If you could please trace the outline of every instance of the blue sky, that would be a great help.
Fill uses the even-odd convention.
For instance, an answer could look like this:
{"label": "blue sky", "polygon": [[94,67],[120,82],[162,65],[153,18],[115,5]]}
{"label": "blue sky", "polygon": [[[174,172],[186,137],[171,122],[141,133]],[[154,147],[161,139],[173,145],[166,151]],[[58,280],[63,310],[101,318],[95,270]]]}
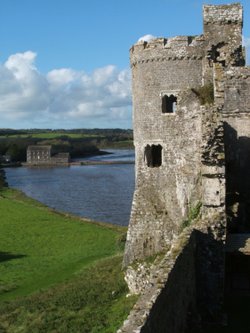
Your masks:
{"label": "blue sky", "polygon": [[[1,0],[0,25],[0,127],[23,128],[63,128],[114,127],[131,128],[131,100],[129,62],[129,48],[142,36],[149,34],[156,36],[196,35],[202,33],[202,5],[207,3],[216,4],[232,3],[236,1],[168,0],[87,0]],[[246,39],[246,44],[250,47],[250,19],[250,5],[249,0],[240,1],[244,7],[244,23],[243,34]]]}

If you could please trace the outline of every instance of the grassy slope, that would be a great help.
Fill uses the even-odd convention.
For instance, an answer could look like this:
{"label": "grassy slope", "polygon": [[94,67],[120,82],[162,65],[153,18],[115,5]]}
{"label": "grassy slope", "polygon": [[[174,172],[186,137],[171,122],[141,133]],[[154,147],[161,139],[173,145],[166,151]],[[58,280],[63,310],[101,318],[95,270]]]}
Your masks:
{"label": "grassy slope", "polygon": [[[0,238],[0,324],[0,332],[54,332],[79,332],[79,326],[82,332],[114,332],[113,327],[117,328],[126,315],[133,300],[124,298],[127,291],[121,272],[121,255],[118,239],[124,235],[124,228],[114,227],[85,222],[79,219],[52,212],[47,208],[31,199],[27,198],[19,192],[11,190],[0,192],[0,209],[1,213],[0,222],[1,229]],[[54,331],[53,325],[57,325],[60,329]],[[108,257],[112,259],[103,259]]]}
{"label": "grassy slope", "polygon": [[[38,207],[33,206],[32,201],[23,200],[24,196],[14,194],[15,192],[7,190],[0,199],[1,222],[0,245],[0,259],[1,261],[0,272],[2,291],[13,289],[12,291],[0,296],[0,299],[10,298],[13,295],[24,295],[37,289],[46,287],[52,283],[56,283],[68,277],[73,273],[78,271],[88,264],[100,258],[115,254],[117,250],[116,243],[116,237],[118,232],[118,228],[113,230],[90,223],[83,223],[79,220],[57,214],[45,208],[41,205]],[[11,194],[13,195],[11,201],[7,196]]]}
{"label": "grassy slope", "polygon": [[31,296],[0,305],[0,333],[25,333],[29,332],[36,333],[74,333],[114,333],[119,328],[126,317],[135,301],[134,297],[126,298],[127,289],[125,285],[121,271],[121,256],[101,260],[91,267],[87,268],[83,273],[75,277],[69,281],[52,288],[45,292],[34,294]]}

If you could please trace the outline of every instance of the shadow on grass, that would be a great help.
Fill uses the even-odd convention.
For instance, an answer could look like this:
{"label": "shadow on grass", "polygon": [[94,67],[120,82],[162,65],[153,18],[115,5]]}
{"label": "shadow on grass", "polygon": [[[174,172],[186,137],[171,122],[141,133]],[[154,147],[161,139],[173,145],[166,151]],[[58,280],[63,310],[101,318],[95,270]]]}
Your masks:
{"label": "shadow on grass", "polygon": [[7,252],[1,252],[0,250],[0,263],[5,261],[9,261],[14,259],[18,259],[21,258],[26,257],[26,255],[18,254],[14,254]]}

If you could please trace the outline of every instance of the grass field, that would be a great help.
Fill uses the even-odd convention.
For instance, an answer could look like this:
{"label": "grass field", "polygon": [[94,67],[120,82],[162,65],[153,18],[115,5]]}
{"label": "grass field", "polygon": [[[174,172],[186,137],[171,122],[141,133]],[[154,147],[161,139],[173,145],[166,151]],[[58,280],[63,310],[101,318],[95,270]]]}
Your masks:
{"label": "grass field", "polygon": [[0,192],[0,209],[1,213],[0,222],[1,229],[0,238],[0,332],[115,332],[126,316],[135,299],[126,297],[127,290],[121,269],[122,252],[121,239],[124,239],[125,228],[85,222],[80,219],[53,212],[44,206],[16,191],[8,189]]}

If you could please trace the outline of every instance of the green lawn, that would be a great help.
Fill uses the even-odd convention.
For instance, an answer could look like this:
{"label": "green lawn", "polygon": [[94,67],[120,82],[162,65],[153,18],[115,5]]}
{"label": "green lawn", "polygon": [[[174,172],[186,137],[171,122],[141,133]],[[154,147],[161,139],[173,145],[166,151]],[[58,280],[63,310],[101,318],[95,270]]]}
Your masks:
{"label": "green lawn", "polygon": [[122,253],[121,239],[124,239],[125,228],[83,221],[81,219],[53,212],[44,206],[16,191],[8,189],[0,192],[0,294],[0,332],[114,332],[126,316],[133,302],[132,298],[126,298],[127,289],[121,269]]}

